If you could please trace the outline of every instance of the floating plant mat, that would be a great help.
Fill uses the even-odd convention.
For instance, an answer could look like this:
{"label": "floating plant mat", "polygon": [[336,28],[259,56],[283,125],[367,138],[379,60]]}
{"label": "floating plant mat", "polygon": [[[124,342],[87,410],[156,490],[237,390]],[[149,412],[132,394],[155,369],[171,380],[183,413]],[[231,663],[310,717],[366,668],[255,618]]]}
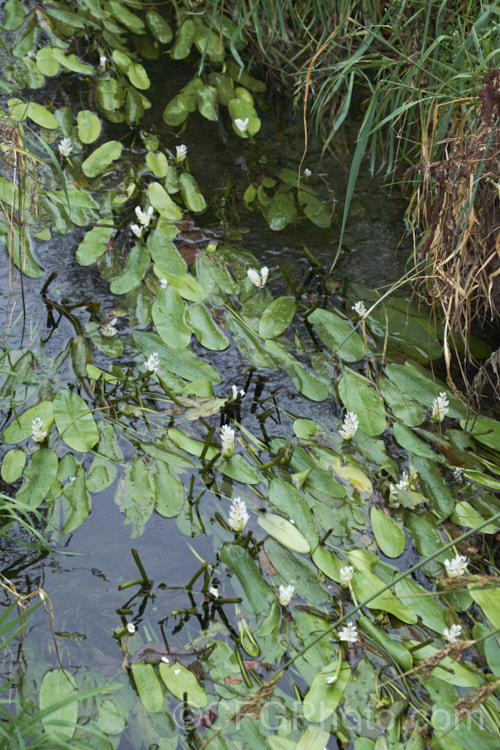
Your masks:
{"label": "floating plant mat", "polygon": [[[42,275],[32,240],[79,228],[76,260],[109,282],[115,312],[107,317],[90,302],[65,306],[45,283],[44,298],[75,329],[65,348],[51,361],[33,347],[0,352],[0,397],[4,418],[1,474],[6,540],[22,526],[18,539],[36,550],[49,540],[60,550],[90,527],[104,498],[113,497],[124,524],[116,535],[127,540],[118,558],[132,558],[138,573],[100,601],[99,622],[64,630],[61,613],[49,607],[51,591],[19,591],[42,600],[33,618],[44,633],[43,647],[26,637],[14,707],[25,736],[39,736],[59,745],[100,748],[253,747],[323,750],[332,735],[359,750],[426,747],[427,740],[440,750],[498,746],[500,657],[500,595],[493,543],[500,529],[498,421],[473,415],[425,366],[442,355],[442,330],[404,296],[385,298],[358,286],[346,295],[332,295],[332,282],[320,268],[300,283],[264,267],[228,232],[199,231],[194,248],[189,246],[195,215],[209,209],[213,198],[196,183],[196,165],[170,132],[137,129],[151,103],[147,96],[159,48],[178,61],[195,49],[208,55],[207,67],[165,102],[164,121],[171,129],[181,127],[196,110],[205,120],[226,122],[241,142],[258,137],[261,82],[240,71],[232,56],[242,44],[230,22],[179,13],[178,23],[137,2],[81,2],[77,14],[60,2],[43,11],[8,0],[3,14],[15,63],[34,90],[51,77],[86,79],[96,108],[54,108],[14,96],[14,83],[6,79],[5,122],[24,146],[10,145],[28,177],[35,161],[39,206],[13,259],[33,279]],[[278,230],[302,216],[323,228],[331,216],[314,191],[287,168],[259,183],[252,180],[245,197]],[[163,546],[184,538],[191,563],[173,561],[171,574],[135,550],[153,529],[161,529]],[[22,214],[11,159],[5,158],[0,197],[10,217]],[[22,624],[11,605],[0,615],[0,634],[9,636]],[[137,141],[111,137],[108,122],[129,125]],[[84,61],[70,45],[86,33],[94,40]],[[6,248],[12,247],[8,221],[3,223]],[[16,600],[16,590],[5,580],[6,597]],[[40,35],[48,27],[61,45]],[[39,706],[34,718],[24,707]],[[35,46],[35,60],[24,55]]]}

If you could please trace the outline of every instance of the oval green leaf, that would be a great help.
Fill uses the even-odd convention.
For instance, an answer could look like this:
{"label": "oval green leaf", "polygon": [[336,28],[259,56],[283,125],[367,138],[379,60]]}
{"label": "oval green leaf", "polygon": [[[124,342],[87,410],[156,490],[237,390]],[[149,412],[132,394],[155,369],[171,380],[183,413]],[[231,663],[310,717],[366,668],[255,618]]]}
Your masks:
{"label": "oval green leaf", "polygon": [[310,545],[304,537],[291,522],[280,516],[271,513],[267,513],[258,519],[259,524],[268,534],[276,539],[283,545],[292,550],[302,553],[308,553],[310,550]]}
{"label": "oval green leaf", "polygon": [[165,218],[176,222],[182,218],[182,213],[181,209],[171,198],[163,186],[157,182],[151,182],[148,187],[148,194],[149,200],[153,207]]}
{"label": "oval green leaf", "polygon": [[37,418],[42,419],[42,429],[46,431],[53,421],[53,406],[51,401],[42,401],[19,415],[5,430],[3,434],[3,440],[5,443],[16,444],[21,442],[31,436],[32,432],[32,421]]}
{"label": "oval green leaf", "polygon": [[98,443],[99,436],[94,419],[84,400],[76,393],[68,389],[61,389],[55,396],[53,404],[56,425],[61,436],[65,443],[75,450],[83,452],[91,450]]}
{"label": "oval green leaf", "polygon": [[96,176],[106,170],[111,163],[119,158],[122,152],[122,145],[119,141],[113,140],[103,144],[93,151],[82,164],[82,169],[85,175],[91,178]]}
{"label": "oval green leaf", "polygon": [[203,303],[189,305],[186,310],[185,319],[187,324],[202,346],[213,351],[221,351],[227,348],[229,344],[229,339],[214,321]]}
{"label": "oval green leaf", "polygon": [[404,533],[384,511],[373,506],[370,512],[371,523],[375,538],[380,549],[387,557],[394,558],[399,557],[404,550],[406,543],[406,539]]}
{"label": "oval green leaf", "polygon": [[26,454],[22,451],[18,449],[11,449],[4,455],[1,467],[1,476],[4,482],[11,483],[17,481],[23,472],[26,462]]}
{"label": "oval green leaf", "polygon": [[170,285],[165,288],[160,289],[152,306],[152,316],[159,335],[169,346],[175,349],[182,349],[188,347],[191,337],[191,331],[184,322],[184,316],[186,308],[185,303],[177,290]]}
{"label": "oval green leaf", "polygon": [[350,370],[346,369],[339,380],[338,387],[340,399],[348,411],[353,412],[358,416],[360,430],[371,436],[375,436],[384,432],[386,425],[384,405],[372,384],[364,378]]}
{"label": "oval green leaf", "polygon": [[152,665],[145,663],[133,662],[131,666],[132,673],[134,680],[141,702],[146,710],[152,713],[162,710],[164,698],[161,684]]}
{"label": "oval green leaf", "polygon": [[308,321],[314,325],[317,335],[324,344],[343,360],[347,362],[354,362],[363,358],[365,354],[365,348],[363,340],[356,330],[353,329],[349,323],[338,315],[328,310],[318,309],[308,316]]}
{"label": "oval green leaf", "polygon": [[271,302],[264,311],[259,324],[259,334],[264,338],[274,338],[282,334],[289,326],[293,318],[297,308],[296,301],[289,297],[279,297]]}
{"label": "oval green leaf", "polygon": [[77,120],[78,136],[81,142],[85,144],[90,144],[97,140],[101,132],[101,122],[98,116],[89,110],[81,110],[77,116]]}
{"label": "oval green leaf", "polygon": [[[77,691],[73,676],[67,671],[63,669],[54,669],[44,674],[40,687],[39,700],[39,707],[41,712],[41,719],[45,732],[62,740],[69,740],[74,734],[78,717],[78,700],[76,695]],[[62,706],[56,707],[58,703],[65,701],[75,696],[75,700],[70,700]]]}
{"label": "oval green leaf", "polygon": [[162,679],[170,693],[182,700],[184,695],[187,694],[186,700],[188,704],[198,708],[203,708],[207,703],[207,696],[204,690],[193,673],[178,662],[172,665],[161,662],[159,668]]}

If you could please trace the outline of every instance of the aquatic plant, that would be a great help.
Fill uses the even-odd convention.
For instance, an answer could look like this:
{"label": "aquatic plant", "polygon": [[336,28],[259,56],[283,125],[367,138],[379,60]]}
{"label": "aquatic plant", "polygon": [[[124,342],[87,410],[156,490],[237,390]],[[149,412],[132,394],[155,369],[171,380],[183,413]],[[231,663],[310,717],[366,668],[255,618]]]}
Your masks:
{"label": "aquatic plant", "polygon": [[[155,521],[167,535],[187,539],[197,565],[174,586],[161,570],[146,571],[137,550],[131,550],[139,574],[106,591],[117,646],[116,682],[112,693],[91,659],[81,657],[79,634],[58,630],[57,649],[36,648],[27,637],[17,675],[20,687],[2,708],[2,735],[11,746],[20,736],[46,745],[324,748],[331,734],[371,750],[380,739],[393,747],[420,743],[424,735],[443,749],[498,744],[498,573],[491,539],[499,532],[499,421],[474,414],[425,365],[440,360],[447,333],[411,300],[355,286],[350,291],[333,290],[319,267],[313,280],[294,280],[276,270],[256,287],[247,274],[261,265],[240,242],[223,236],[203,237],[195,254],[183,251],[182,239],[191,216],[202,213],[214,198],[197,183],[195,150],[180,149],[178,130],[148,131],[143,115],[153,102],[148,61],[167,51],[171,58],[205,65],[167,104],[162,115],[171,130],[186,124],[196,110],[209,125],[226,118],[241,146],[255,148],[260,82],[239,68],[244,44],[237,25],[212,4],[213,16],[180,5],[168,16],[137,1],[80,2],[75,13],[65,2],[31,9],[11,0],[3,17],[16,74],[33,83],[75,77],[92,106],[12,98],[4,116],[38,166],[38,216],[25,234],[27,258],[17,263],[36,279],[43,274],[28,233],[68,232],[78,226],[77,263],[93,267],[110,285],[115,310],[108,315],[87,302],[73,307],[51,293],[51,277],[43,285],[44,301],[72,326],[65,349],[52,359],[31,345],[1,352],[3,537],[17,534],[16,518],[30,539],[24,543],[47,552],[82,526],[102,491],[113,488],[115,502],[135,540]],[[298,208],[319,226],[329,226],[330,212],[305,188],[299,168],[253,184],[245,199],[276,225],[293,222]],[[71,164],[51,147],[62,138],[72,138]],[[227,374],[220,352],[231,349],[242,369]],[[9,165],[1,176],[6,200],[17,187]],[[9,203],[13,225],[23,227],[19,201]],[[134,216],[145,229],[136,243],[128,228]],[[339,721],[343,711],[356,711],[356,723]],[[8,70],[6,86],[17,92],[19,83]],[[271,703],[280,708],[275,723],[266,712]],[[322,4],[306,5],[302,11],[323,13]],[[118,127],[109,141],[104,119]],[[35,60],[16,53],[36,47]]]}

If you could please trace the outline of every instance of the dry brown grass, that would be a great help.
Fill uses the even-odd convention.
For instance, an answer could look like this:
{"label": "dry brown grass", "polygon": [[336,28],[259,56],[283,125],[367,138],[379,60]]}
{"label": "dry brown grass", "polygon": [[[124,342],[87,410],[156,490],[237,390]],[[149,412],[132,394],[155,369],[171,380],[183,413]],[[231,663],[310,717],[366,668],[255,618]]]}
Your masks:
{"label": "dry brown grass", "polygon": [[[484,77],[485,86],[479,92],[480,105],[470,100],[460,100],[436,107],[423,140],[421,163],[405,172],[405,181],[419,171],[420,182],[411,199],[409,214],[413,226],[418,228],[424,238],[415,244],[415,263],[426,261],[426,271],[417,286],[417,291],[430,299],[432,305],[441,308],[445,327],[445,356],[449,381],[452,386],[450,370],[452,355],[457,335],[462,339],[467,359],[472,360],[469,344],[472,325],[498,320],[500,312],[500,72],[496,70]],[[443,120],[440,107],[452,108],[446,141],[437,141],[437,123]],[[444,159],[432,162],[428,157],[438,147],[444,150]]]}

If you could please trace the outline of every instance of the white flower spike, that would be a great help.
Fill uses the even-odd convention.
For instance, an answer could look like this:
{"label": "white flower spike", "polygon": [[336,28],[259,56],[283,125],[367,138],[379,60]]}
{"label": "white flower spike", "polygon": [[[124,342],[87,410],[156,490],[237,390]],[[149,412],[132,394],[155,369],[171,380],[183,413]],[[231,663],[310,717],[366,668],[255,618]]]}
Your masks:
{"label": "white flower spike", "polygon": [[306,168],[303,171],[303,175],[305,178],[309,178],[312,176],[312,172],[310,169]]}
{"label": "white flower spike", "polygon": [[339,428],[339,433],[344,440],[348,440],[352,438],[355,434],[359,426],[358,418],[356,414],[352,412],[347,412],[345,416],[343,424],[341,428]]}
{"label": "white flower spike", "polygon": [[59,153],[62,157],[69,157],[72,152],[73,148],[71,139],[68,137],[64,137],[58,145],[58,149]]}
{"label": "white flower spike", "polygon": [[447,558],[444,562],[445,567],[447,576],[452,577],[456,577],[461,576],[465,574],[468,563],[467,557],[460,555],[456,555],[450,562]]}
{"label": "white flower spike", "polygon": [[288,606],[292,598],[295,588],[293,585],[284,586],[280,584],[279,589],[279,601],[280,605],[284,607]]}
{"label": "white flower spike", "polygon": [[242,132],[246,132],[249,122],[249,118],[242,119],[240,118],[236,118],[234,122],[235,126]]}
{"label": "white flower spike", "polygon": [[267,266],[263,266],[260,272],[255,269],[251,268],[247,270],[247,275],[251,282],[258,288],[262,288],[266,285],[269,273],[269,270]]}
{"label": "white flower spike", "polygon": [[43,422],[42,418],[38,418],[33,419],[32,424],[32,439],[36,442],[41,443],[45,439],[47,435],[47,431],[42,430]]}
{"label": "white flower spike", "polygon": [[98,72],[101,73],[105,71],[106,69],[107,61],[107,57],[103,55],[99,58]]}
{"label": "white flower spike", "polygon": [[137,218],[141,225],[145,226],[145,227],[149,226],[152,217],[154,212],[153,206],[148,206],[147,210],[143,211],[140,206],[136,206],[135,211]]}
{"label": "white flower spike", "polygon": [[462,626],[458,624],[452,624],[450,628],[444,628],[443,635],[448,642],[452,643],[456,642],[459,638],[462,632]]}
{"label": "white flower spike", "polygon": [[168,280],[164,278],[159,279],[160,287],[163,289],[167,288],[168,284]]}
{"label": "white flower spike", "polygon": [[351,580],[355,569],[351,566],[347,566],[340,569],[340,583],[343,587],[348,586]]}
{"label": "white flower spike", "polygon": [[183,144],[176,146],[176,164],[180,164],[186,159],[188,150],[187,146]]}
{"label": "white flower spike", "polygon": [[232,500],[229,516],[229,524],[233,531],[238,533],[242,532],[250,517],[247,511],[245,502],[238,497]]}
{"label": "white flower spike", "polygon": [[361,318],[365,316],[367,311],[366,307],[363,301],[358,301],[352,306],[352,310]]}
{"label": "white flower spike", "polygon": [[234,451],[234,438],[235,434],[234,429],[227,425],[221,427],[220,431],[222,447],[221,451],[223,458],[229,458],[233,455]]}
{"label": "white flower spike", "polygon": [[219,598],[219,592],[217,587],[212,586],[212,587],[209,588],[209,593],[215,598]]}
{"label": "white flower spike", "polygon": [[106,324],[101,326],[99,330],[101,334],[106,337],[112,337],[117,334],[117,330],[114,324],[116,323],[117,319],[113,318],[110,322]]}
{"label": "white flower spike", "polygon": [[132,623],[128,623],[127,626],[127,630],[130,635],[134,634],[136,630],[136,626]]}
{"label": "white flower spike", "polygon": [[233,384],[232,387],[232,399],[235,400],[240,396],[242,397],[246,395],[244,390],[238,390],[237,386]]}
{"label": "white flower spike", "polygon": [[144,227],[134,223],[130,225],[130,228],[133,234],[138,238],[139,238],[143,235],[142,234]]}
{"label": "white flower spike", "polygon": [[153,352],[148,358],[145,363],[146,370],[153,373],[157,372],[158,368],[159,368],[160,360],[158,352]]}
{"label": "white flower spike", "polygon": [[449,404],[446,392],[442,392],[434,399],[432,409],[432,419],[437,422],[442,422],[449,410]]}
{"label": "white flower spike", "polygon": [[340,641],[351,643],[356,643],[358,638],[358,634],[357,629],[355,625],[352,621],[348,621],[346,625],[340,630],[338,634]]}

